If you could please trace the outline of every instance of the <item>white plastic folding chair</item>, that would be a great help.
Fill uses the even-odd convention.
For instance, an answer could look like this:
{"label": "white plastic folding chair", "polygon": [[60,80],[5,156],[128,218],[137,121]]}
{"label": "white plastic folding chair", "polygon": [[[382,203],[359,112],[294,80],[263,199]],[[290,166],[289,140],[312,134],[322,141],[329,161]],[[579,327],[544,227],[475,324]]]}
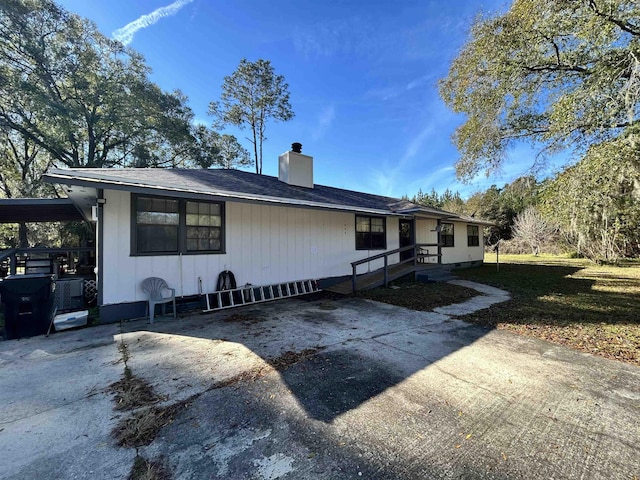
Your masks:
{"label": "white plastic folding chair", "polygon": [[[150,323],[154,323],[155,306],[162,303],[162,314],[165,315],[165,307],[167,303],[172,302],[173,304],[173,318],[177,317],[176,316],[175,289],[169,287],[167,283],[164,279],[157,277],[151,277],[144,279],[141,285],[142,291],[148,295],[148,306]],[[169,296],[163,295],[167,292],[171,292]]]}

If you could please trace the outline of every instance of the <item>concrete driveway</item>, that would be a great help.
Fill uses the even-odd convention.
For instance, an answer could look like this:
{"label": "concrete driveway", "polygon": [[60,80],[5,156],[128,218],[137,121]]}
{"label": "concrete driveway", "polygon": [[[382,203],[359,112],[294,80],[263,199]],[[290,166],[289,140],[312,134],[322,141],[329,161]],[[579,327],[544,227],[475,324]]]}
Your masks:
{"label": "concrete driveway", "polygon": [[[506,332],[481,328],[456,319],[454,315],[508,299],[503,291],[477,286],[482,295],[470,303],[427,312],[417,312],[360,299],[296,299],[175,320],[166,318],[151,326],[143,320],[15,341],[0,342],[0,479],[62,478],[127,478],[137,455],[164,466],[174,479],[330,479],[345,478],[400,479],[444,478],[637,479],[640,475],[640,369]],[[126,364],[133,374],[147,380],[164,400],[158,406],[181,405],[172,423],[160,430],[151,444],[137,448],[118,447],[109,432],[132,412],[116,411],[108,386],[123,377],[123,343],[127,353]]]}

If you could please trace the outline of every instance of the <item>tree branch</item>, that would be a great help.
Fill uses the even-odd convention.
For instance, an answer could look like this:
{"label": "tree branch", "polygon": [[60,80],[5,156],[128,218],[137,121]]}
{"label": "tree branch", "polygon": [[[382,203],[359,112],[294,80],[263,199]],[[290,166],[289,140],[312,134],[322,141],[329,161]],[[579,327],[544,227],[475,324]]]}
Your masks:
{"label": "tree branch", "polygon": [[592,11],[598,16],[605,19],[610,22],[618,26],[622,30],[634,36],[640,36],[640,27],[616,18],[612,15],[600,11],[595,0],[589,0],[588,4]]}

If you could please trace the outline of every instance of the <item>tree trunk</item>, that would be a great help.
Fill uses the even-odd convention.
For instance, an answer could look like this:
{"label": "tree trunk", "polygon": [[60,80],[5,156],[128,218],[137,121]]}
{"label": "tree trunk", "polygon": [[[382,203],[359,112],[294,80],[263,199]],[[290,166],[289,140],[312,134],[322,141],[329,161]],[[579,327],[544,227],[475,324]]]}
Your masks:
{"label": "tree trunk", "polygon": [[18,229],[19,233],[18,238],[19,236],[18,247],[21,248],[28,248],[28,228],[26,224],[27,223],[21,222]]}
{"label": "tree trunk", "polygon": [[257,145],[256,130],[256,126],[252,124],[253,142],[254,150],[254,154],[256,162],[256,172],[257,174],[261,174],[261,166],[259,162],[258,156]]}

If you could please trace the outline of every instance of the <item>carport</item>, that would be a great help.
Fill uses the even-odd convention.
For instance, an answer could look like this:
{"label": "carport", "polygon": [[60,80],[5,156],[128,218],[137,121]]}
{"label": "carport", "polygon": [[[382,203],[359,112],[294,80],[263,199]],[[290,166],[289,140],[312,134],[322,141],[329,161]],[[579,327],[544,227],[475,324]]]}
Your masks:
{"label": "carport", "polygon": [[[95,274],[95,246],[76,247],[66,246],[57,247],[40,246],[23,248],[11,248],[0,251],[0,278],[12,275],[31,273],[46,273],[57,274],[60,285],[61,301],[65,290],[80,290],[84,298],[95,299],[97,288]],[[0,223],[5,224],[56,222],[77,222],[89,220],[85,212],[81,211],[70,198],[47,199],[37,198],[12,199],[0,199]],[[64,310],[65,304],[59,307]]]}

